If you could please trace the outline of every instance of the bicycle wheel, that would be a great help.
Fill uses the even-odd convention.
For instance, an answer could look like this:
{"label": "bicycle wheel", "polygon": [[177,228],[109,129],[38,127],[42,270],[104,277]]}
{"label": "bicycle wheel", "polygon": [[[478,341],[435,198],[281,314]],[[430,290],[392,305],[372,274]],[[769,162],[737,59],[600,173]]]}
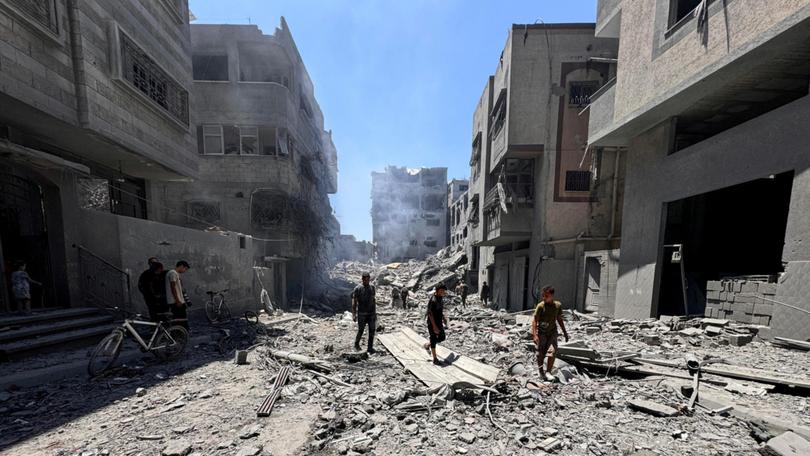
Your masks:
{"label": "bicycle wheel", "polygon": [[259,322],[259,318],[257,314],[255,312],[251,311],[247,311],[244,313],[244,317],[248,324],[252,326],[253,325],[257,325]]}
{"label": "bicycle wheel", "polygon": [[231,319],[231,314],[229,309],[227,305],[224,301],[224,298],[219,308],[219,320],[217,320],[221,323],[229,322]]}
{"label": "bicycle wheel", "polygon": [[123,338],[123,331],[116,329],[98,343],[91,354],[88,366],[88,372],[91,377],[95,377],[111,367],[116,360],[120,352]]}
{"label": "bicycle wheel", "polygon": [[163,327],[159,330],[160,332],[155,341],[155,347],[151,350],[159,360],[173,360],[179,357],[183,352],[188,342],[189,336],[187,330],[180,326],[175,325],[167,328]]}
{"label": "bicycle wheel", "polygon": [[218,342],[218,349],[221,355],[227,355],[233,352],[236,348],[236,343],[231,336],[223,336]]}
{"label": "bicycle wheel", "polygon": [[205,305],[205,311],[206,317],[210,323],[216,323],[220,321],[220,313],[223,303],[223,297],[220,295],[214,295]]}

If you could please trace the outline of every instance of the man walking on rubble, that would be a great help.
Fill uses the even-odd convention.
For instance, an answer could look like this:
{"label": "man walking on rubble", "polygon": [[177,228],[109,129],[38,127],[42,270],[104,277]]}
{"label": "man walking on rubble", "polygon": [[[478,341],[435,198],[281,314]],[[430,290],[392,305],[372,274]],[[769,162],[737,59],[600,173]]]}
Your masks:
{"label": "man walking on rubble", "polygon": [[433,358],[433,364],[442,366],[443,362],[438,359],[436,351],[436,347],[437,343],[442,342],[446,339],[445,330],[447,324],[447,320],[444,314],[443,303],[443,299],[447,291],[447,287],[443,284],[439,284],[436,289],[427,306],[427,325],[429,336],[429,342],[422,346],[431,353]]}
{"label": "man walking on rubble", "polygon": [[352,310],[353,320],[359,324],[354,346],[355,350],[360,351],[360,342],[367,324],[368,327],[368,336],[367,353],[375,353],[373,346],[377,320],[376,311],[376,290],[374,286],[370,284],[370,274],[366,272],[362,274],[362,284],[357,286],[352,293]]}
{"label": "man walking on rubble", "polygon": [[464,308],[466,307],[466,301],[468,293],[469,288],[463,279],[462,279],[456,287],[456,294],[461,297],[461,307]]}
{"label": "man walking on rubble", "polygon": [[[562,315],[562,304],[554,299],[554,288],[546,285],[542,290],[542,299],[536,306],[532,323],[532,334],[537,350],[537,360],[540,376],[549,381],[553,381],[554,377],[551,373],[554,364],[558,343],[558,337],[557,324],[561,327],[566,343],[569,339]],[[544,361],[548,352],[548,360],[544,371]]]}
{"label": "man walking on rubble", "polygon": [[407,288],[408,287],[403,287],[400,292],[403,308],[403,309],[407,310],[408,306],[408,300],[409,292]]}
{"label": "man walking on rubble", "polygon": [[403,307],[402,305],[400,289],[396,286],[392,286],[392,288],[391,307],[394,308]]}
{"label": "man walking on rubble", "polygon": [[484,281],[480,291],[480,295],[482,302],[483,306],[486,308],[489,304],[490,288],[486,281]]}

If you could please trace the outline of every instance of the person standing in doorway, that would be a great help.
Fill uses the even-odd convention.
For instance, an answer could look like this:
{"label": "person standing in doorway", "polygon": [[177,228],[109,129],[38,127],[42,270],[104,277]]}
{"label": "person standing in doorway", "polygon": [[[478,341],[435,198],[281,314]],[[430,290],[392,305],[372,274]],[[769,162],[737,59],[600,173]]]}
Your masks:
{"label": "person standing in doorway", "polygon": [[[550,286],[544,286],[542,290],[542,299],[536,306],[532,323],[532,334],[537,350],[537,360],[540,376],[548,381],[553,381],[554,377],[551,373],[554,364],[558,343],[558,334],[557,325],[561,327],[566,343],[569,339],[562,315],[562,304],[554,299],[555,289]],[[548,354],[548,359],[544,372],[544,361]]]}
{"label": "person standing in doorway", "polygon": [[480,298],[481,296],[482,303],[485,308],[489,306],[490,288],[486,281],[484,281],[480,291]]}
{"label": "person standing in doorway", "polygon": [[444,314],[443,299],[447,292],[447,288],[444,284],[440,284],[436,288],[435,292],[428,303],[427,308],[427,327],[429,335],[429,342],[424,345],[424,348],[432,354],[434,365],[443,365],[442,361],[437,357],[436,348],[437,343],[442,342],[446,339],[445,330],[447,324],[447,320]]}
{"label": "person standing in doorway", "polygon": [[15,271],[11,275],[11,282],[13,295],[17,303],[17,307],[19,311],[25,314],[31,314],[31,300],[30,285],[33,284],[38,286],[42,286],[42,283],[31,279],[26,270],[27,265],[23,260],[16,263]]}
{"label": "person standing in doorway", "polygon": [[361,351],[360,342],[366,326],[368,326],[368,334],[367,353],[375,353],[373,346],[377,323],[376,306],[376,290],[374,286],[370,284],[370,273],[363,273],[361,279],[362,283],[355,288],[352,293],[352,310],[353,320],[357,322],[358,326],[354,347],[356,351]]}
{"label": "person standing in doorway", "polygon": [[466,307],[466,301],[468,293],[469,288],[463,279],[462,279],[456,287],[456,294],[461,297],[461,307],[464,308]]}
{"label": "person standing in doorway", "polygon": [[189,263],[185,260],[181,260],[176,263],[176,268],[169,270],[166,274],[165,282],[166,294],[166,299],[172,313],[173,319],[176,323],[184,327],[188,330],[189,328],[187,312],[187,301],[180,276],[190,269]]}

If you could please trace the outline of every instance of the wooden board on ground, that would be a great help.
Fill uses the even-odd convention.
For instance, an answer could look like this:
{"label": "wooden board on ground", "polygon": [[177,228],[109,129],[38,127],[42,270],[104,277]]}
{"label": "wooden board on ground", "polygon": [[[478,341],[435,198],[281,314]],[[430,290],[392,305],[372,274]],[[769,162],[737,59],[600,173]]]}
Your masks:
{"label": "wooden board on ground", "polygon": [[[810,389],[810,377],[802,376],[746,367],[724,364],[710,364],[701,367],[702,372],[727,377],[754,381],[763,383],[783,385]],[[633,361],[642,363],[677,368],[683,368],[683,362],[678,361],[658,359],[637,358]]]}
{"label": "wooden board on ground", "polygon": [[456,353],[440,345],[437,348],[437,354],[441,359],[450,361],[448,365],[440,366],[432,365],[432,356],[422,347],[428,341],[411,329],[406,327],[394,332],[377,336],[377,338],[400,363],[429,387],[445,384],[454,384],[460,382],[465,382],[475,385],[489,385],[496,382],[500,369],[479,362],[466,356]]}

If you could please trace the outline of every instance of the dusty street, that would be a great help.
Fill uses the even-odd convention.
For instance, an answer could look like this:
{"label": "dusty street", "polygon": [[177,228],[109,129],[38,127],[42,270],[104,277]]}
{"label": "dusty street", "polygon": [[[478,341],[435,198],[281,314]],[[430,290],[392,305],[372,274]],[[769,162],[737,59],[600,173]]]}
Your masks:
{"label": "dusty street", "polygon": [[[615,369],[573,367],[557,360],[557,383],[540,382],[523,316],[483,309],[474,295],[468,307],[450,306],[447,347],[456,353],[501,369],[494,391],[469,385],[444,386],[423,384],[377,341],[377,352],[366,358],[352,351],[355,326],[345,314],[271,323],[284,318],[263,316],[262,323],[271,329],[249,353],[247,365],[235,365],[231,354],[221,355],[214,340],[190,347],[184,360],[173,363],[159,363],[147,356],[93,381],[84,376],[0,394],[2,452],[11,455],[158,455],[429,454],[475,454],[490,455],[559,453],[576,455],[651,454],[735,455],[756,454],[766,440],[785,431],[773,427],[774,420],[782,420],[799,434],[810,429],[807,390],[707,375],[699,390],[707,397],[733,403],[735,410],[753,410],[772,424],[756,427],[752,421],[711,405],[690,410],[680,388],[691,383],[685,369],[680,375],[615,375],[617,367],[632,365],[623,361],[602,363]],[[644,358],[679,360],[689,352],[699,358],[719,357],[726,363],[806,376],[810,361],[806,353],[779,347],[757,339],[741,347],[726,344],[724,335],[707,336],[697,320],[683,323],[692,330],[672,329],[665,321],[617,322],[566,313],[570,337],[610,359],[612,353],[637,353]],[[392,334],[405,325],[424,335],[424,293],[414,296],[419,307],[408,311],[380,306],[379,334]],[[270,416],[258,419],[255,411],[271,391],[276,375],[283,366],[290,366],[293,371]],[[322,374],[268,354],[270,349],[286,350],[326,362],[327,369]],[[631,401],[648,400],[674,411],[670,417],[658,416],[630,407]]]}

